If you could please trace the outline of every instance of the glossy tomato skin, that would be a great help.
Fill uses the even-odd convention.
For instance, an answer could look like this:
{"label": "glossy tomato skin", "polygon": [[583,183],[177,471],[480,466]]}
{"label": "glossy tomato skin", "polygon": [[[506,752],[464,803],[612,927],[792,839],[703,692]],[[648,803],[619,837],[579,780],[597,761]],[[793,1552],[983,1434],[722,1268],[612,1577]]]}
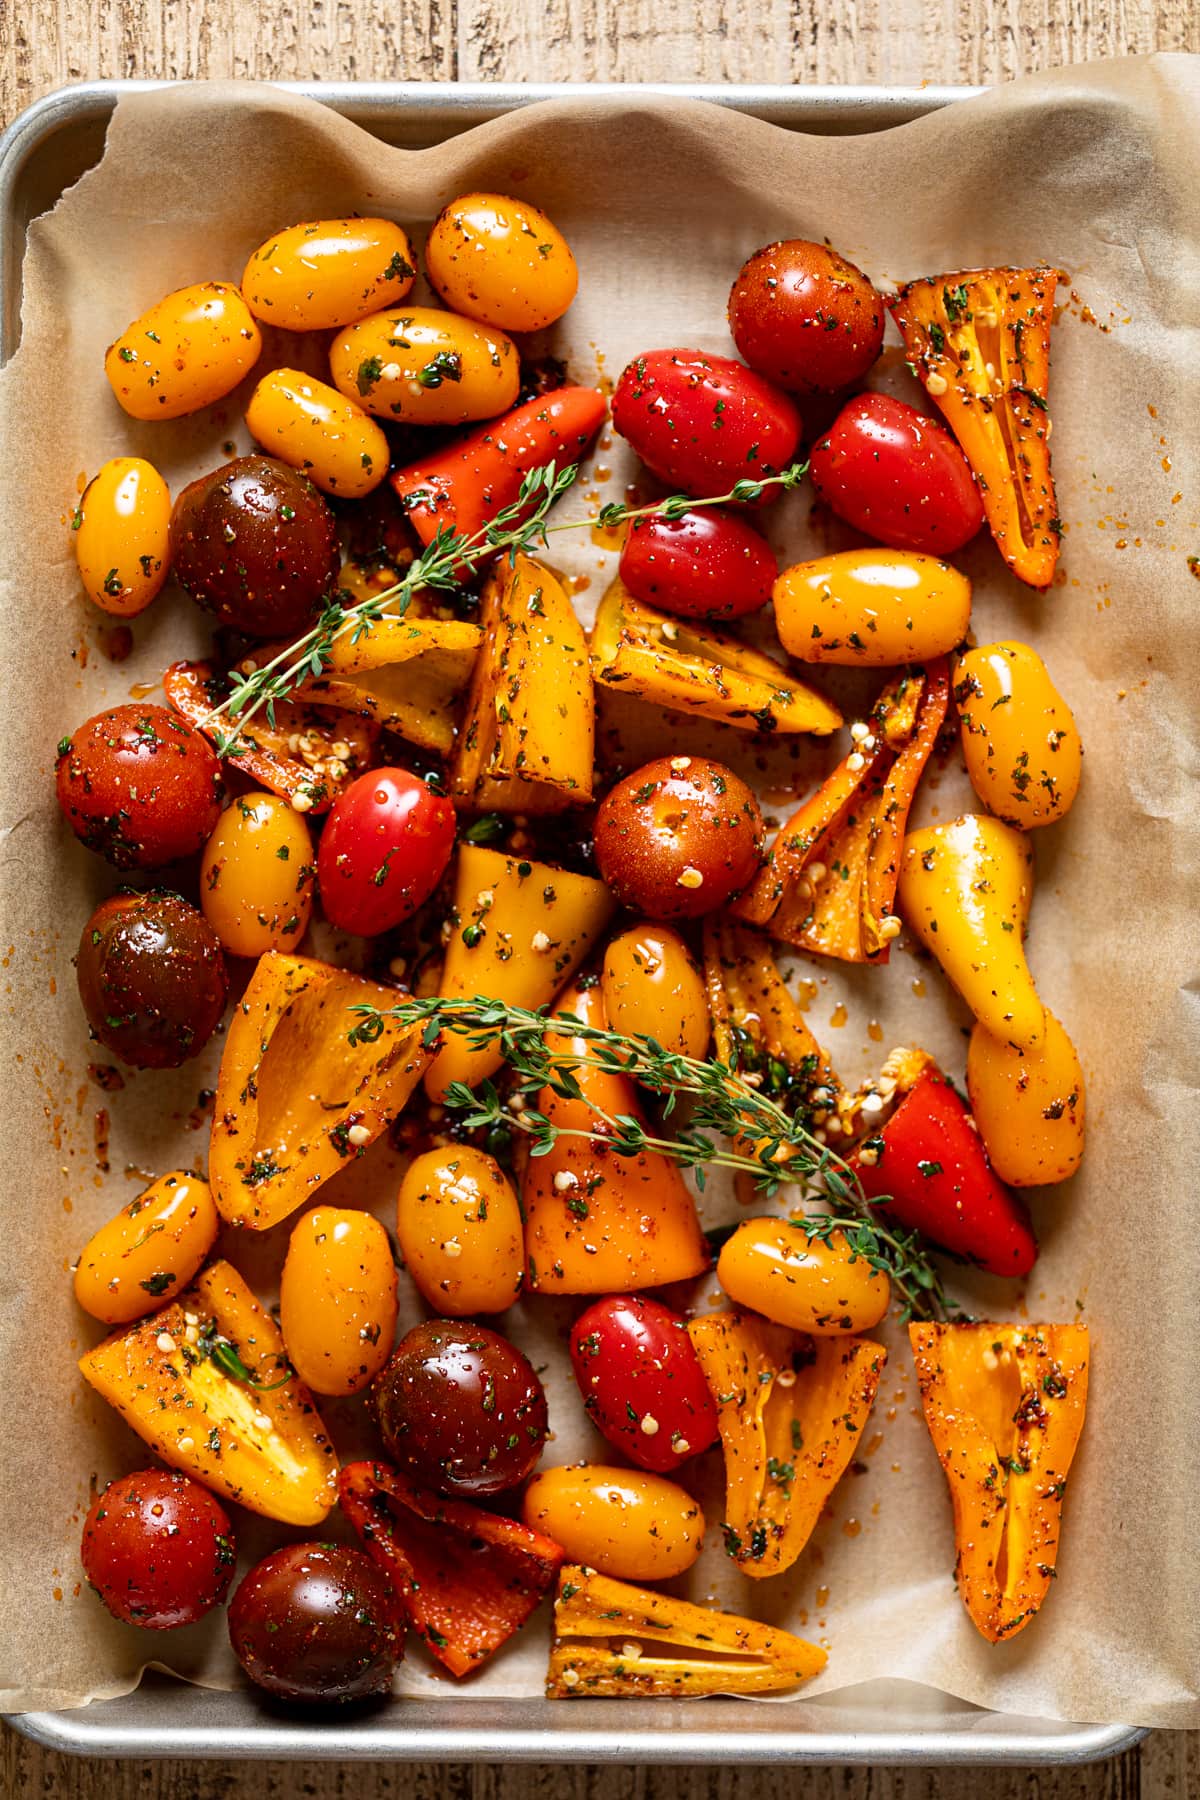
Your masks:
{"label": "glossy tomato skin", "polygon": [[620,557],[620,576],[633,597],[682,617],[735,618],[758,610],[769,601],[777,571],[776,557],[765,539],[734,512],[721,509],[688,512],[678,519],[653,518],[633,521]]}
{"label": "glossy tomato skin", "polygon": [[449,861],[454,842],[455,814],[451,801],[405,770],[392,767],[370,771],[353,782],[331,807],[318,852],[318,880],[326,917],[338,928],[365,936],[378,935],[408,918],[434,892]]}
{"label": "glossy tomato skin", "polygon": [[540,1380],[525,1356],[498,1333],[470,1322],[435,1320],[413,1328],[401,1342],[375,1384],[374,1394],[382,1436],[395,1460],[420,1483],[450,1497],[487,1497],[518,1485],[538,1462],[548,1427],[547,1404]]}
{"label": "glossy tomato skin", "polygon": [[604,1436],[642,1469],[668,1474],[685,1460],[708,1449],[719,1436],[716,1410],[683,1318],[652,1298],[626,1295],[603,1299],[587,1309],[576,1322],[569,1339],[572,1368],[588,1414]]}
{"label": "glossy tomato skin", "polygon": [[285,799],[270,793],[252,792],[236,797],[224,811],[206,845],[201,864],[200,907],[228,954],[256,958],[270,950],[294,951],[305,934],[311,912],[315,868],[313,841],[303,817]]}
{"label": "glossy tomato skin", "polygon": [[388,1692],[404,1649],[397,1604],[389,1584],[364,1552],[334,1544],[300,1543],[281,1548],[256,1565],[244,1578],[230,1604],[228,1619],[231,1645],[248,1678],[280,1700],[314,1704],[357,1701]]}
{"label": "glossy tomato skin", "polygon": [[595,853],[601,876],[624,905],[654,920],[701,916],[720,907],[749,881],[761,863],[764,827],[759,805],[747,785],[727,767],[705,757],[655,758],[611,789],[595,814]]}
{"label": "glossy tomato skin", "polygon": [[131,323],[106,352],[104,368],[116,398],[126,412],[139,420],[169,420],[193,413],[227,396],[257,362],[262,346],[261,333],[238,289],[222,282],[202,282],[166,295]]}
{"label": "glossy tomato skin", "polygon": [[[739,480],[758,481],[783,469],[794,460],[803,424],[794,402],[758,374],[733,360],[688,349],[650,351],[632,361],[622,374],[613,397],[612,416],[616,428],[652,472],[666,482],[696,496],[714,496],[730,490]],[[770,500],[779,490],[767,488],[760,500]]]}
{"label": "glossy tomato skin", "polygon": [[82,584],[89,600],[113,616],[128,618],[144,612],[162,588],[168,575],[170,498],[166,482],[153,465],[141,458],[119,457],[105,462],[84,492],[73,520],[74,550]]}
{"label": "glossy tomato skin", "polygon": [[226,1596],[236,1562],[235,1537],[229,1518],[212,1494],[199,1484],[178,1472],[150,1469],[125,1476],[111,1483],[93,1502],[84,1525],[81,1556],[87,1579],[114,1618],[152,1630],[167,1630],[195,1623]]}
{"label": "glossy tomato skin", "polygon": [[120,894],[100,904],[84,927],[76,960],[79,995],[95,1038],[126,1063],[136,1068],[174,1068],[201,1052],[221,1019],[229,983],[219,941],[204,917],[177,894]]}
{"label": "glossy tomato skin", "polygon": [[207,740],[176,714],[161,706],[123,705],[93,716],[57,746],[56,793],[61,811],[79,840],[119,869],[156,869],[196,853],[216,826],[222,791],[220,764]]}
{"label": "glossy tomato skin", "polygon": [[275,233],[249,256],[240,287],[249,311],[265,323],[292,331],[310,331],[342,326],[403,300],[414,284],[416,259],[411,241],[400,226],[389,220],[365,217],[304,222]]}
{"label": "glossy tomato skin", "polygon": [[977,534],[984,517],[982,501],[967,460],[951,435],[937,422],[896,398],[880,394],[863,394],[850,401],[811,452],[810,472],[817,493],[837,516],[889,547],[940,555],[951,554]]}
{"label": "glossy tomato skin", "polygon": [[170,523],[173,572],[192,599],[228,626],[253,637],[289,636],[307,629],[336,576],[340,563],[334,517],[324,498],[304,476],[277,459],[255,454],[239,457],[191,483],[177,498]]}
{"label": "glossy tomato skin", "polygon": [[545,214],[532,205],[503,195],[477,192],[459,197],[443,210],[431,229],[425,248],[426,267],[431,283],[453,311],[511,332],[539,331],[561,317],[572,303],[578,284],[577,266],[565,239]]}
{"label": "glossy tomato skin", "polygon": [[731,289],[728,311],[731,332],[740,353],[751,367],[789,391],[804,394],[834,392],[860,379],[877,359],[882,345],[886,313],[882,299],[862,272],[830,247],[804,240],[787,240],[766,246],[745,262]]}

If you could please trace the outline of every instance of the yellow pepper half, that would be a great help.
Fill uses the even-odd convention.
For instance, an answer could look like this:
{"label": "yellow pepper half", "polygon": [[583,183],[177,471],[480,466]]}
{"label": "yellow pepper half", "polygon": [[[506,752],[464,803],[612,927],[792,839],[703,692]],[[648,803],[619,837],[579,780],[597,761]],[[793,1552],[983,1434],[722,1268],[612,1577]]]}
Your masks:
{"label": "yellow pepper half", "polygon": [[1040,1609],[1055,1575],[1065,1484],[1083,1426],[1088,1388],[1089,1333],[1083,1325],[1049,1324],[1019,1325],[986,1322],[967,1324],[912,1323],[909,1328],[926,1422],[949,1485],[954,1510],[958,1591],[974,1624],[989,1642],[1001,1642],[1025,1628]]}
{"label": "yellow pepper half", "polygon": [[233,1011],[220,1067],[210,1145],[209,1176],[216,1205],[226,1222],[262,1231],[278,1223],[378,1138],[401,1109],[424,1072],[428,1055],[420,1046],[420,1030],[385,1020],[381,1036],[368,1043],[350,1042],[356,1004],[390,1008],[396,993],[341,969],[272,951],[261,957],[241,1001]]}
{"label": "yellow pepper half", "polygon": [[[462,622],[427,619],[407,615],[403,618],[384,617],[333,640],[323,673],[304,682],[295,692],[295,699],[343,710],[389,727],[420,747],[446,756],[453,746],[459,697],[469,681],[483,637],[477,626]],[[265,663],[274,652],[270,648],[260,653]]]}
{"label": "yellow pepper half", "polygon": [[603,1576],[583,1566],[567,1564],[560,1572],[546,1690],[550,1699],[604,1696],[663,1697],[772,1692],[794,1687],[822,1672],[827,1652],[775,1626],[716,1611]]}
{"label": "yellow pepper half", "polygon": [[808,1542],[824,1505],[851,1460],[872,1407],[887,1358],[885,1346],[858,1336],[812,1338],[736,1310],[692,1319],[687,1328],[716,1404],[726,1469],[725,1548],[744,1573],[757,1579],[780,1574],[794,1563]]}
{"label": "yellow pepper half", "polygon": [[992,1035],[1027,1051],[1042,1043],[1045,1029],[1045,1011],[1026,961],[1023,940],[1033,889],[1033,855],[1028,837],[990,816],[972,814],[909,834],[905,841],[898,891],[899,904],[904,917],[942,967],[968,1007]]}
{"label": "yellow pepper half", "polygon": [[203,1271],[189,1290],[164,1310],[103,1342],[79,1361],[84,1377],[166,1464],[196,1478],[217,1493],[264,1516],[297,1526],[315,1526],[324,1520],[337,1498],[337,1455],[306,1388],[289,1369],[281,1332],[234,1268],[219,1260]]}

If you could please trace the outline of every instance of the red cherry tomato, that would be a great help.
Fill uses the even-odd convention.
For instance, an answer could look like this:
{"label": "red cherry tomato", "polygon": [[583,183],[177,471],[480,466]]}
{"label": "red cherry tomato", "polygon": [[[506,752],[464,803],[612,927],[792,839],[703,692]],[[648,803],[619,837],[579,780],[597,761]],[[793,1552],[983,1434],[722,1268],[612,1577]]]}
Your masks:
{"label": "red cherry tomato", "polygon": [[[617,429],[651,471],[665,481],[699,497],[727,492],[740,480],[755,482],[779,472],[794,460],[803,424],[794,402],[759,375],[734,360],[687,349],[667,349],[639,355],[623,372],[612,400],[612,418]],[[768,487],[759,501],[772,499],[780,490]]]}
{"label": "red cherry tomato", "polygon": [[708,1449],[718,1437],[717,1412],[683,1319],[658,1302],[635,1294],[604,1299],[587,1309],[576,1322],[569,1341],[573,1368],[587,1411],[603,1435],[641,1468],[667,1474],[689,1457]]}
{"label": "red cherry tomato", "polygon": [[199,852],[218,823],[222,790],[220,765],[208,741],[175,713],[155,705],[122,705],[92,717],[57,746],[56,787],[59,806],[78,839],[120,869],[155,869]]}
{"label": "red cherry tomato", "polygon": [[85,1522],[81,1554],[86,1577],[110,1612],[120,1620],[154,1630],[171,1629],[196,1622],[225,1597],[234,1571],[236,1552],[233,1528],[224,1510],[207,1490],[180,1473],[152,1468],[115,1480],[92,1504]]}
{"label": "red cherry tomato", "polygon": [[455,837],[455,813],[451,801],[405,770],[386,767],[368,772],[353,782],[333,804],[323,833],[318,856],[318,879],[325,915],[336,927],[369,937],[384,932],[410,916],[433,893],[449,861]]}
{"label": "red cherry tomato", "polygon": [[769,601],[778,571],[775,555],[764,538],[735,513],[719,509],[690,511],[675,519],[651,518],[633,522],[620,558],[620,575],[633,597],[683,617],[736,617],[758,610]]}
{"label": "red cherry tomato", "polygon": [[983,502],[966,458],[951,435],[938,423],[900,400],[880,394],[864,394],[850,401],[812,451],[811,474],[816,491],[837,516],[889,547],[943,556],[958,550],[976,534],[984,520]]}
{"label": "red cherry tomato", "polygon": [[804,394],[835,391],[860,379],[880,355],[886,315],[882,298],[859,269],[828,246],[804,240],[789,240],[766,245],[744,264],[733,284],[728,307],[730,330],[740,354],[755,369],[789,391]]}

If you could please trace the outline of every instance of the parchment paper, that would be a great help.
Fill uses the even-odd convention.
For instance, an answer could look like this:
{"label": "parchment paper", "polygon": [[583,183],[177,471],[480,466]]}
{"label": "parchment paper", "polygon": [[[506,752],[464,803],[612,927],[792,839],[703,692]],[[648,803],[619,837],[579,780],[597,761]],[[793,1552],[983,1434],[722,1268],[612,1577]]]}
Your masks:
{"label": "parchment paper", "polygon": [[[953,1592],[951,1515],[900,1334],[862,1450],[863,1472],[846,1476],[808,1551],[784,1578],[750,1584],[714,1548],[680,1590],[783,1622],[831,1648],[821,1691],[891,1674],[997,1708],[1067,1719],[1200,1725],[1195,1509],[1200,1477],[1196,1390],[1195,1094],[1200,1081],[1196,930],[1196,587],[1186,557],[1200,549],[1195,446],[1200,389],[1200,74],[1195,60],[1167,56],[1043,76],[876,137],[809,138],[687,101],[542,104],[424,152],[392,151],[320,107],[266,88],[201,85],[121,100],[103,160],[29,236],[22,347],[0,381],[3,686],[0,692],[0,978],[6,1029],[0,1301],[0,1585],[6,1597],[0,1687],[7,1708],[60,1707],[127,1690],[148,1658],[216,1686],[236,1679],[220,1615],[186,1634],[157,1638],[113,1623],[81,1583],[77,1539],[91,1483],[145,1462],[145,1451],[77,1376],[75,1357],[101,1333],[73,1304],[68,1269],[89,1234],[156,1171],[204,1161],[207,1123],[193,1109],[216,1061],[97,1088],[70,963],[84,919],[116,878],[72,840],[55,811],[51,775],[58,736],[206,644],[208,627],[180,597],[166,597],[133,626],[134,655],[111,662],[112,628],[80,596],[66,525],[83,480],[113,453],[147,454],[177,488],[248,440],[241,417],[250,386],[196,420],[141,426],[121,414],[101,374],[103,347],[162,292],[200,278],[238,279],[246,254],[270,231],[298,219],[378,210],[421,228],[449,197],[477,185],[538,201],[569,235],[582,267],[579,301],[547,342],[580,380],[617,374],[631,353],[665,344],[729,351],[723,306],[734,270],[772,236],[826,237],[883,283],[960,267],[1052,260],[1070,273],[1053,342],[1051,404],[1065,549],[1059,582],[1045,598],[1013,585],[987,541],[971,547],[976,633],[1036,643],[1079,719],[1087,750],[1082,795],[1065,826],[1040,835],[1030,957],[1047,1000],[1080,1044],[1089,1084],[1089,1155],[1077,1181],[1032,1199],[1044,1250],[1027,1295],[955,1278],[978,1310],[1088,1320],[1094,1333],[1093,1398],[1067,1502],[1059,1580],[1035,1626],[999,1649],[978,1638]],[[902,945],[888,969],[854,977],[792,957],[817,1033],[852,1080],[910,1037],[962,1072],[965,1019],[935,968]],[[549,1372],[555,1461],[604,1447],[588,1433],[560,1351],[573,1307],[532,1302],[505,1324]],[[547,1642],[547,1610],[473,1684],[497,1696],[539,1693]],[[624,705],[604,733],[609,753],[682,747],[698,729]],[[396,1160],[380,1147],[327,1193],[392,1218]],[[769,529],[789,556],[825,545],[806,491],[773,510]],[[607,435],[573,505],[619,496],[633,469]],[[556,537],[554,558],[599,594],[609,560],[584,533]],[[756,767],[778,817],[804,768],[776,749]],[[232,1256],[269,1293],[287,1229]],[[925,816],[950,817],[966,800],[960,772],[951,767],[926,788]],[[714,1525],[722,1508],[718,1456],[686,1469]],[[415,1652],[400,1689],[454,1696]],[[325,1412],[341,1449],[357,1448],[351,1408]],[[911,392],[897,347],[875,382]],[[101,1169],[94,1117],[111,1114],[110,1168]],[[251,1556],[283,1533],[238,1523]],[[272,339],[264,362],[295,360],[294,340]],[[743,768],[756,752],[709,731]],[[705,1217],[731,1216],[732,1201],[714,1191]],[[420,1313],[405,1279],[405,1326]]]}

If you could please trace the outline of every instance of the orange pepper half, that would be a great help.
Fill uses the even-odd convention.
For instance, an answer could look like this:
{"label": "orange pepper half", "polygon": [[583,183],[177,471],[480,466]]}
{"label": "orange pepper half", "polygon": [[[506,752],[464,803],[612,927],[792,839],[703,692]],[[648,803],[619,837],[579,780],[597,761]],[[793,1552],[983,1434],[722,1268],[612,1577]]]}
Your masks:
{"label": "orange pepper half", "polygon": [[725,1534],[727,1551],[747,1576],[762,1578],[781,1573],[796,1561],[809,1539],[825,1503],[850,1462],[874,1402],[887,1357],[886,1347],[862,1336],[813,1338],[733,1309],[691,1320],[687,1328],[716,1404],[726,1470]]}
{"label": "orange pepper half", "polygon": [[955,434],[977,479],[992,536],[1013,572],[1027,584],[1043,590],[1053,579],[1061,540],[1049,447],[1051,425],[1047,405],[1050,332],[1059,273],[1054,269],[997,269],[943,275],[910,283],[889,304],[903,336],[910,362]]}
{"label": "orange pepper half", "polygon": [[949,665],[942,657],[923,670],[908,670],[887,687],[871,712],[869,737],[853,749],[823,785],[780,831],[764,868],[732,906],[739,917],[768,929],[774,936],[797,947],[854,963],[887,963],[892,939],[900,930],[893,911],[906,824],[917,787],[945,717],[949,695]]}
{"label": "orange pepper half", "polygon": [[345,1465],[338,1480],[341,1508],[393,1588],[412,1626],[439,1661],[457,1677],[472,1673],[524,1625],[553,1581],[565,1554],[557,1544],[525,1525],[461,1501],[449,1501],[419,1488],[387,1464],[366,1461]]}
{"label": "orange pepper half", "polygon": [[925,1419],[950,1488],[954,1511],[958,1590],[972,1622],[989,1642],[1005,1641],[1027,1626],[1039,1611],[1055,1576],[1065,1484],[1083,1426],[1088,1389],[1089,1335],[1085,1326],[1061,1324],[1018,1325],[986,1322],[967,1324],[913,1323],[909,1328]]}

